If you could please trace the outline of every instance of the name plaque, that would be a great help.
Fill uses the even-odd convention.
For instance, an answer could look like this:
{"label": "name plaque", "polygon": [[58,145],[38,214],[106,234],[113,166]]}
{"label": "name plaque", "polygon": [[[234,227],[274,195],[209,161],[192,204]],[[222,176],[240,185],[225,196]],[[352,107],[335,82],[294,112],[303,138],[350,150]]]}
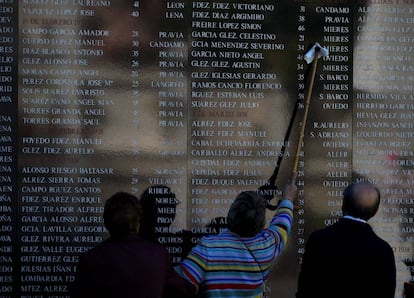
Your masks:
{"label": "name plaque", "polygon": [[[342,190],[354,181],[372,181],[381,191],[383,198],[379,212],[369,223],[394,248],[398,273],[396,298],[401,296],[403,282],[411,280],[413,256],[413,215],[414,113],[412,44],[414,40],[414,8],[411,1],[404,0],[244,1],[160,1],[58,0],[0,0],[0,222],[0,297],[69,297],[79,256],[108,237],[102,219],[104,202],[116,191],[125,191],[140,197],[150,186],[167,187],[169,192],[156,198],[158,222],[153,231],[154,240],[165,246],[174,264],[178,264],[201,236],[218,233],[225,227],[228,208],[240,191],[257,189],[267,183],[279,158],[283,159],[276,183],[279,187],[274,204],[281,195],[281,188],[289,178],[297,143],[310,72],[303,56],[316,41],[327,48],[330,54],[318,61],[309,115],[300,155],[297,184],[299,189],[293,229],[287,248],[274,267],[266,284],[266,296],[291,297],[295,295],[298,274],[307,239],[312,231],[331,225],[341,217]],[[291,121],[294,125],[290,137],[285,138]]]}

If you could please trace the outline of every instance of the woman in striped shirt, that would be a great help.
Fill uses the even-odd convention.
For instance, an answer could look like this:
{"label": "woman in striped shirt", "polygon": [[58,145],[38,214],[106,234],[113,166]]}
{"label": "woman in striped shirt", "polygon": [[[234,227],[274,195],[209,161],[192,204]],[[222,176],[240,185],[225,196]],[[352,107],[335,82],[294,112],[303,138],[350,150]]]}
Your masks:
{"label": "woman in striped shirt", "polygon": [[296,197],[297,189],[295,185],[295,176],[291,182],[287,184],[283,192],[283,197],[268,228],[264,229],[267,201],[256,192],[250,191],[243,192],[238,195],[229,210],[227,218],[228,229],[223,230],[219,235],[203,237],[176,269],[179,274],[196,286],[203,297],[262,297],[264,286],[264,282],[268,275],[273,261],[286,244],[291,229],[293,213],[293,205],[292,200]]}

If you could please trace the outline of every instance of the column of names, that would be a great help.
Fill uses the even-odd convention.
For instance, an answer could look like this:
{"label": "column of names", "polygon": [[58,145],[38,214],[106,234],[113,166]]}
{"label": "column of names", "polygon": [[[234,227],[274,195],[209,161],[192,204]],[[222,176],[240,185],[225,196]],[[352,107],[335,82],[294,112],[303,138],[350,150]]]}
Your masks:
{"label": "column of names", "polygon": [[191,175],[190,180],[191,214],[194,225],[202,226],[208,224],[211,218],[226,217],[228,208],[236,195],[242,190],[254,190],[267,182],[267,177],[263,177],[266,170],[271,169],[282,141],[270,139],[269,131],[262,127],[264,119],[258,119],[258,115],[264,112],[267,97],[283,88],[277,73],[267,66],[268,56],[285,50],[285,44],[273,30],[265,26],[267,18],[277,17],[278,7],[274,3],[251,1],[247,3],[217,2],[206,2],[196,1],[192,3],[190,62],[191,78],[191,104],[190,141]]}
{"label": "column of names", "polygon": [[324,210],[325,215],[321,220],[324,225],[330,225],[341,217],[342,194],[343,190],[352,180],[351,164],[352,152],[352,107],[351,103],[352,85],[352,47],[353,11],[351,3],[339,6],[321,5],[314,6],[315,14],[321,21],[321,44],[329,50],[329,56],[321,58],[318,64],[317,79],[319,88],[315,89],[314,103],[312,112],[314,116],[309,125],[311,140],[315,140],[314,147],[310,150],[316,150],[319,157],[323,157],[324,161],[318,161],[317,179],[314,184],[317,191],[323,197],[319,207]]}
{"label": "column of names", "polygon": [[17,47],[18,39],[17,12],[18,1],[0,1],[0,30],[1,34],[0,39],[0,292],[3,297],[11,298],[16,295],[19,275],[18,261],[12,257],[18,254],[17,241],[17,230],[16,207],[15,203],[17,196],[17,156],[15,148],[17,147],[17,133],[18,105],[17,92],[18,88],[17,75]]}
{"label": "column of names", "polygon": [[87,161],[93,160],[105,144],[103,124],[108,113],[117,104],[106,94],[106,89],[113,86],[113,80],[105,78],[105,73],[96,65],[97,61],[105,58],[105,43],[112,33],[104,28],[81,26],[83,18],[94,18],[97,8],[110,9],[110,2],[69,4],[61,1],[50,3],[40,1],[21,4],[21,17],[20,22],[21,46],[19,50],[20,74],[20,99],[19,162],[20,166],[19,205],[21,253],[20,264],[20,294],[29,297],[36,295],[69,297],[68,284],[74,280],[75,268],[79,254],[86,251],[101,241],[105,232],[102,221],[103,207],[103,181],[105,176],[114,175],[114,169],[110,167],[89,166]]}
{"label": "column of names", "polygon": [[414,241],[412,224],[414,219],[412,179],[414,160],[414,148],[412,143],[414,114],[413,79],[414,62],[412,58],[412,36],[406,33],[414,32],[413,6],[409,4],[403,4],[398,1],[390,1],[389,5],[374,5],[368,6],[361,4],[357,7],[356,38],[359,44],[354,61],[355,66],[354,125],[354,169],[358,176],[358,180],[369,181],[379,186],[382,196],[382,200],[379,213],[372,221],[377,232],[390,243],[394,250],[397,262],[398,273],[397,280],[397,296],[402,288],[402,283],[408,280],[407,276],[401,273],[408,271],[403,261],[412,264],[413,241]]}

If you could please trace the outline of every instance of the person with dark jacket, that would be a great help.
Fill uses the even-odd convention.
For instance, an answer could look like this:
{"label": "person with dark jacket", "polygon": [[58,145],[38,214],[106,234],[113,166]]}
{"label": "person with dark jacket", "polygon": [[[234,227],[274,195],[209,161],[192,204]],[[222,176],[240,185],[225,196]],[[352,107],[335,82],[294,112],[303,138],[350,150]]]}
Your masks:
{"label": "person with dark jacket", "polygon": [[380,191],[373,185],[366,182],[360,182],[349,185],[344,191],[342,209],[343,217],[333,225],[312,233],[307,242],[298,281],[297,298],[333,298],[394,298],[396,283],[396,268],[393,250],[389,244],[377,236],[367,221],[376,214],[380,203]]}
{"label": "person with dark jacket", "polygon": [[138,198],[128,193],[119,192],[115,194],[106,201],[104,212],[104,224],[110,234],[110,238],[106,240],[80,257],[77,269],[76,276],[72,291],[72,298],[133,298],[141,297],[150,298],[173,297],[188,297],[196,290],[190,284],[181,279],[173,269],[168,254],[162,246],[143,239],[137,234],[142,213]]}

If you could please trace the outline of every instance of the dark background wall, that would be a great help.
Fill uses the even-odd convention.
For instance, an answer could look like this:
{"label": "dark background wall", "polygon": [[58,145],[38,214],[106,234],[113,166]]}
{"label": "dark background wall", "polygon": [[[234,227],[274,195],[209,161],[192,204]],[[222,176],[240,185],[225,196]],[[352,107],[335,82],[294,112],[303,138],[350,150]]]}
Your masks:
{"label": "dark background wall", "polygon": [[[302,56],[316,41],[328,48],[331,55],[319,61],[308,122],[299,167],[299,196],[294,228],[286,251],[277,261],[267,285],[267,294],[278,293],[278,297],[292,297],[305,244],[310,232],[333,223],[340,217],[341,191],[352,181],[367,179],[378,185],[384,197],[379,214],[370,222],[378,233],[391,244],[395,251],[398,270],[398,298],[403,282],[410,279],[410,268],[403,263],[412,259],[413,227],[413,92],[414,7],[411,1],[391,0],[373,1],[76,1],[0,0],[0,83],[0,223],[0,297],[67,297],[79,255],[107,237],[102,221],[103,204],[112,193],[123,190],[139,196],[148,186],[160,184],[170,187],[180,202],[176,209],[160,209],[159,238],[171,253],[174,262],[179,262],[183,229],[194,243],[201,234],[218,232],[217,228],[206,228],[212,219],[225,216],[232,200],[240,191],[256,189],[267,182],[284,145],[286,150],[277,184],[282,186],[290,175],[310,69]],[[286,131],[296,107],[298,113],[289,142],[284,142]]]}

